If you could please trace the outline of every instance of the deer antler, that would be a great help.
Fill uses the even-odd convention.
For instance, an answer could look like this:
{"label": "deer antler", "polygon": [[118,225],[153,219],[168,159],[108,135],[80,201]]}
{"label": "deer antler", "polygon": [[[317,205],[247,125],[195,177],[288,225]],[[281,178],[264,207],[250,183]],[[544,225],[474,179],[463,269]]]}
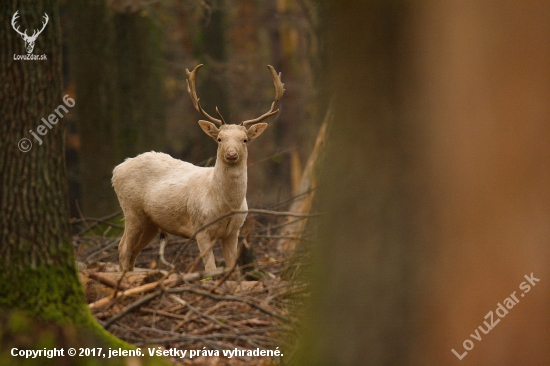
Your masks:
{"label": "deer antler", "polygon": [[270,110],[266,113],[257,118],[250,120],[243,121],[241,124],[242,126],[247,127],[251,125],[259,122],[279,112],[279,109],[276,109],[279,101],[282,97],[284,92],[284,85],[281,80],[281,73],[277,74],[274,68],[270,65],[267,65],[268,68],[272,76],[274,84],[275,90],[275,96],[274,101],[271,106]]}
{"label": "deer antler", "polygon": [[16,13],[13,15],[11,24],[13,28],[15,31],[26,39],[36,39],[42,32],[45,28],[48,23],[49,19],[49,18],[45,12],[44,19],[45,17],[45,22],[41,23],[44,25],[40,31],[34,30],[32,35],[31,36],[27,35],[26,31],[26,28],[24,32],[19,31],[19,26],[16,27],[16,20],[19,16],[17,10]]}
{"label": "deer antler", "polygon": [[[37,32],[36,30],[34,31],[32,36],[30,37],[38,37],[38,35],[42,33],[42,32],[45,28],[48,23],[49,19],[49,18],[45,12],[44,19],[45,17],[45,22],[41,23],[43,24],[43,26],[41,30]],[[36,34],[36,35],[34,34],[35,32]]]}
{"label": "deer antler", "polygon": [[11,24],[13,29],[19,34],[24,37],[28,37],[27,33],[26,35],[26,30],[23,32],[19,31],[19,27],[18,25],[16,29],[16,19],[19,17],[18,12],[17,10],[16,13],[13,15]]}
{"label": "deer antler", "polygon": [[187,89],[192,101],[195,108],[199,112],[210,121],[215,123],[221,126],[221,125],[225,124],[225,121],[216,106],[216,112],[221,119],[214,118],[204,111],[200,104],[200,98],[197,97],[196,91],[195,80],[196,72],[199,68],[203,66],[203,64],[198,64],[190,73],[188,69],[185,70],[188,77],[187,82]]}

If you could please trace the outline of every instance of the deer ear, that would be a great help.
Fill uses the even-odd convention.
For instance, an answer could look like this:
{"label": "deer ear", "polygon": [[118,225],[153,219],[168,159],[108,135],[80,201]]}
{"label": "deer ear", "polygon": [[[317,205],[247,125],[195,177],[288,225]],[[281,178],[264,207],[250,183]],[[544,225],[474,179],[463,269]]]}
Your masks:
{"label": "deer ear", "polygon": [[201,120],[200,119],[199,124],[200,126],[204,132],[215,140],[217,140],[217,137],[219,133],[219,129],[212,123],[207,121]]}
{"label": "deer ear", "polygon": [[249,140],[252,140],[257,137],[267,128],[268,124],[266,123],[259,123],[250,127],[247,131],[248,136]]}

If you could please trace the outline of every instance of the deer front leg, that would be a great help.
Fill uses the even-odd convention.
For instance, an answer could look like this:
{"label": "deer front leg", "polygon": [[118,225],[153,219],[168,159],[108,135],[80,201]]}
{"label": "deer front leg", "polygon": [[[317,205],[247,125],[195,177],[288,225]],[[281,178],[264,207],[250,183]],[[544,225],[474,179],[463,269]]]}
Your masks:
{"label": "deer front leg", "polygon": [[[239,231],[237,231],[222,239],[222,244],[223,252],[225,260],[225,268],[228,269],[232,268],[236,264],[238,252],[237,248],[238,242],[238,237]],[[240,272],[236,269],[231,275],[230,279],[236,281],[240,278]]]}
{"label": "deer front leg", "polygon": [[205,271],[211,271],[216,269],[215,261],[213,253],[212,248],[209,249],[212,243],[210,236],[207,232],[200,232],[196,237],[199,249],[201,254],[208,249],[207,253],[202,257],[203,262],[205,266]]}
{"label": "deer front leg", "polygon": [[237,259],[237,252],[238,236],[239,232],[237,231],[222,239],[222,244],[223,252],[225,260],[225,267],[230,268],[234,265]]}

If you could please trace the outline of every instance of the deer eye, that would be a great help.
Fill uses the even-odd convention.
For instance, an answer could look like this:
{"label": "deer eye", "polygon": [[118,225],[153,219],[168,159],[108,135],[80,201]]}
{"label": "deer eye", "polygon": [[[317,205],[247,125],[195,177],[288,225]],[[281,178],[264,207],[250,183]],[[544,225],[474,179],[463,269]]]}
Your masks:
{"label": "deer eye", "polygon": [[222,141],[221,138],[218,138],[217,141],[220,142]]}
{"label": "deer eye", "polygon": [[245,139],[243,141],[244,143],[248,143],[246,142],[249,140]]}

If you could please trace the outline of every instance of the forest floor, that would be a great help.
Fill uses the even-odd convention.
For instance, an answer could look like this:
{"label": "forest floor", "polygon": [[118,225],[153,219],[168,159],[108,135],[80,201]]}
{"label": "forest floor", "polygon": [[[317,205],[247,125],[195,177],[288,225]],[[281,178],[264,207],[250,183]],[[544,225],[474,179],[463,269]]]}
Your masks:
{"label": "forest floor", "polygon": [[[135,271],[128,273],[118,272],[118,250],[123,221],[110,218],[73,220],[75,232],[73,240],[87,301],[94,315],[103,326],[119,338],[147,352],[155,350],[179,350],[179,357],[169,357],[174,364],[195,365],[260,365],[264,366],[288,364],[294,352],[300,305],[308,295],[307,285],[302,279],[304,256],[281,248],[292,234],[287,231],[281,236],[281,229],[294,220],[283,215],[249,214],[241,232],[244,236],[239,239],[239,246],[253,249],[241,251],[239,271],[224,270],[223,263],[217,263],[220,268],[215,275],[204,274],[202,260],[194,270],[193,265],[199,254],[196,242],[171,235],[167,236],[164,257],[167,262],[176,264],[174,269],[162,264],[159,253],[160,241],[158,236],[138,255]],[[218,242],[213,248],[216,261],[224,258]],[[300,243],[308,242],[300,232]],[[182,351],[186,351],[185,357],[181,358]],[[261,354],[281,356],[257,356]]]}

